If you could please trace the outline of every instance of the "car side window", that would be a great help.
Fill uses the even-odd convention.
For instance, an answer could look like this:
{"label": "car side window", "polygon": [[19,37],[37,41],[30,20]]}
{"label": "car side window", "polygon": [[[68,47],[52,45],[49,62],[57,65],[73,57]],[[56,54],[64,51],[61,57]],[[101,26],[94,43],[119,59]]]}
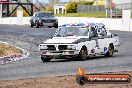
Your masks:
{"label": "car side window", "polygon": [[106,29],[104,28],[98,28],[98,36],[103,36],[107,35]]}
{"label": "car side window", "polygon": [[95,27],[91,27],[90,36],[90,38],[97,37],[98,37],[97,29]]}

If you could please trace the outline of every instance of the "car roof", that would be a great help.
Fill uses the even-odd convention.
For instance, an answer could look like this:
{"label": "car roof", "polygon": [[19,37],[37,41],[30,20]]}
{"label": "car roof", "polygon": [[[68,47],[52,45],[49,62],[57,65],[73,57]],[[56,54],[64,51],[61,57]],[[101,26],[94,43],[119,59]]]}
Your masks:
{"label": "car roof", "polygon": [[42,13],[47,13],[54,14],[51,12],[46,12],[42,11],[38,11],[33,14]]}
{"label": "car roof", "polygon": [[101,28],[106,26],[102,23],[73,23],[69,24],[64,24],[59,27],[90,27],[88,26],[93,27],[97,27]]}

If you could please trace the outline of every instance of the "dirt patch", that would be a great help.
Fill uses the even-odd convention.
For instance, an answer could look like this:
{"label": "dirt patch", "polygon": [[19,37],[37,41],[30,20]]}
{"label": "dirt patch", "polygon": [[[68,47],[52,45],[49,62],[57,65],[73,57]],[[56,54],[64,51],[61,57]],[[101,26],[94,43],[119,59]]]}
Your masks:
{"label": "dirt patch", "polygon": [[7,56],[17,55],[22,54],[22,50],[20,50],[20,49],[10,45],[8,45],[4,43],[0,43],[0,57]]}
{"label": "dirt patch", "polygon": [[[27,79],[11,80],[6,80],[2,81],[1,79],[0,83],[0,88],[132,88],[132,82],[128,84],[86,84],[82,86],[78,85],[76,81],[76,76],[64,76],[60,77],[47,77],[37,78]],[[132,75],[132,72],[118,72],[115,74],[128,74]]]}

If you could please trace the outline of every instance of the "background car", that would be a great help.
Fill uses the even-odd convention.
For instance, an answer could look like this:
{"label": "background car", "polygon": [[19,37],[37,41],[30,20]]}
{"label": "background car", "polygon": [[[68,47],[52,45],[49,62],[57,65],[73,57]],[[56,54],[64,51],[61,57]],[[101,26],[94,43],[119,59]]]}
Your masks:
{"label": "background car", "polygon": [[47,12],[43,12],[39,11],[40,12],[35,12],[31,18],[30,21],[30,25],[31,27],[36,26],[34,27],[39,28],[41,26],[45,26],[58,28],[58,20],[54,17],[52,13]]}

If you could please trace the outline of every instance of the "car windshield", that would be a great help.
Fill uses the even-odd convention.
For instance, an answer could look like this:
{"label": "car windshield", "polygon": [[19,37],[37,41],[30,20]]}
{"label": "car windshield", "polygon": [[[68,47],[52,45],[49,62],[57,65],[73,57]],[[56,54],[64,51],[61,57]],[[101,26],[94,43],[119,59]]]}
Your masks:
{"label": "car windshield", "polygon": [[87,36],[88,32],[88,28],[74,27],[64,27],[66,28],[62,28],[58,29],[58,30],[55,35],[55,36],[59,37],[72,36]]}
{"label": "car windshield", "polygon": [[47,18],[52,17],[53,17],[52,14],[48,13],[36,13],[35,16],[38,17],[42,18],[43,17],[49,17]]}

